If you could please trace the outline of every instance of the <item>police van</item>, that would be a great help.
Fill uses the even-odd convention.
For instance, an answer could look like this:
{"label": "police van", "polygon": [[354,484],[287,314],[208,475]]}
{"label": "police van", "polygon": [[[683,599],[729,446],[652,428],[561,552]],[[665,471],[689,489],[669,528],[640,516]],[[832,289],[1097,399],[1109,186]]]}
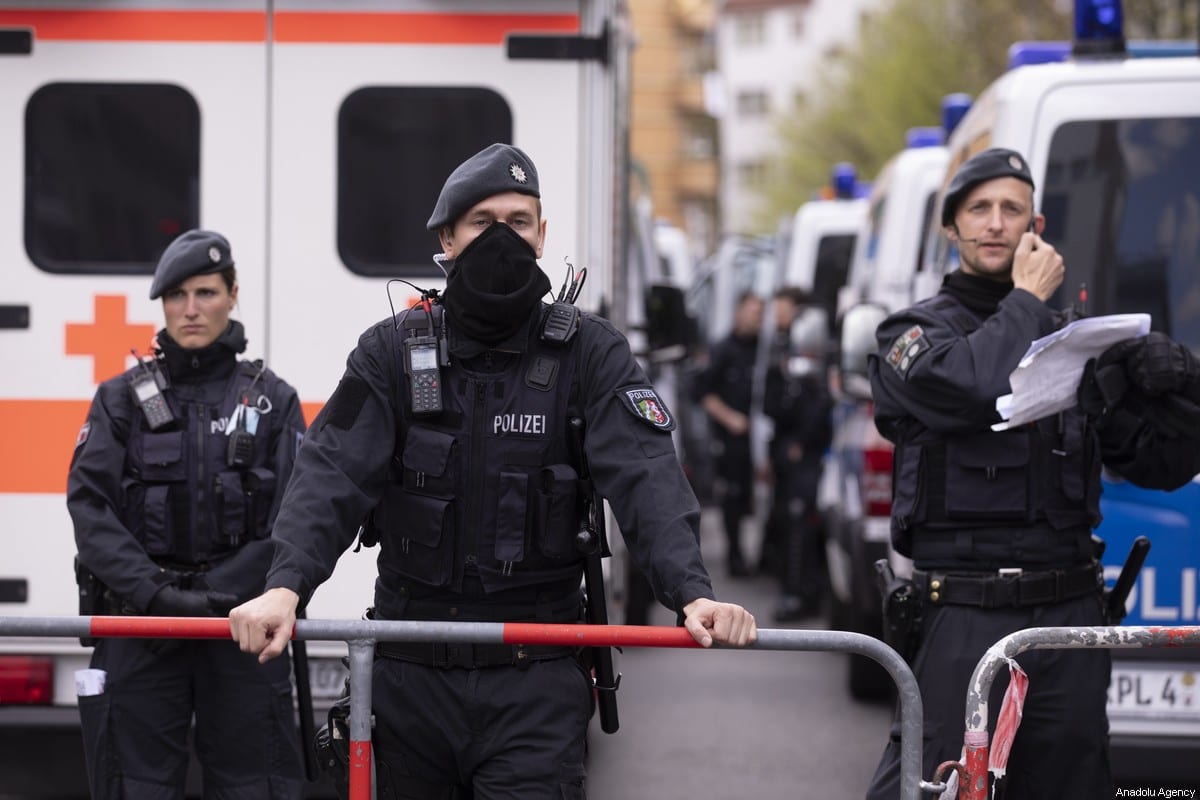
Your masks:
{"label": "police van", "polygon": [[[1151,315],[1152,325],[1200,354],[1200,66],[1195,43],[1124,42],[1119,4],[1078,1],[1075,42],[1022,44],[1010,50],[1011,69],[981,94],[948,142],[950,157],[947,178],[968,156],[990,147],[1011,148],[1026,155],[1036,186],[1034,202],[1047,219],[1043,237],[1063,255],[1067,275],[1052,306],[1074,306],[1088,316],[1142,311]],[[1096,532],[1107,544],[1103,559],[1106,580],[1114,582],[1137,536],[1149,537],[1152,548],[1128,601],[1125,625],[1196,625],[1200,615],[1200,477],[1173,493],[1140,489],[1106,473],[1101,506],[1104,520]],[[1180,781],[1194,787],[1200,744],[1200,661],[1195,650],[1116,650],[1108,702],[1114,772],[1120,780]],[[958,264],[953,248],[934,219],[920,279],[931,287]]]}
{"label": "police van", "polygon": [[[880,636],[880,602],[873,562],[887,556],[890,522],[892,446],[874,427],[868,386],[855,374],[842,373],[835,385],[834,437],[824,465],[818,500],[825,526],[825,552],[830,589],[831,619],[833,627]],[[942,126],[914,128],[906,133],[905,147],[887,161],[872,184],[847,281],[837,297],[839,317],[856,303],[870,303],[892,311],[910,303],[913,277],[921,260],[926,230],[949,156],[943,140],[971,104],[967,95],[950,95],[942,101]],[[854,698],[868,700],[889,696],[894,684],[880,665],[865,656],[850,655],[847,660],[848,687]]]}
{"label": "police van", "polygon": [[870,187],[859,181],[853,164],[843,163],[835,165],[831,178],[831,197],[811,200],[798,208],[784,231],[782,274],[776,278],[776,288],[786,285],[798,287],[811,295],[815,307],[823,310],[831,335],[834,327],[839,295],[848,281],[857,239],[868,210],[866,195]]}
{"label": "police van", "polygon": [[[0,187],[0,262],[5,266],[0,311],[0,554],[0,616],[61,616],[79,613],[72,563],[76,548],[63,494],[73,447],[97,385],[130,366],[164,322],[161,304],[146,297],[157,257],[174,236],[195,226],[221,231],[231,242],[241,288],[236,316],[246,325],[249,358],[258,357],[298,389],[309,422],[334,388],[361,330],[413,301],[417,289],[444,286],[444,275],[430,257],[441,249],[425,224],[444,178],[462,159],[493,142],[512,142],[528,151],[537,165],[549,232],[542,262],[556,290],[571,268],[588,270],[581,305],[612,308],[626,216],[619,206],[624,170],[630,33],[624,5],[614,0],[393,0],[389,3],[294,0],[43,2],[0,0]],[[74,640],[0,638],[0,735],[77,727],[73,671],[86,665],[90,653]],[[372,600],[374,556],[349,552],[306,610],[311,617],[357,619]],[[326,700],[341,688],[343,644],[311,643],[313,693]],[[14,752],[0,746],[4,791],[16,791]],[[37,786],[51,785],[63,770],[29,771]]]}

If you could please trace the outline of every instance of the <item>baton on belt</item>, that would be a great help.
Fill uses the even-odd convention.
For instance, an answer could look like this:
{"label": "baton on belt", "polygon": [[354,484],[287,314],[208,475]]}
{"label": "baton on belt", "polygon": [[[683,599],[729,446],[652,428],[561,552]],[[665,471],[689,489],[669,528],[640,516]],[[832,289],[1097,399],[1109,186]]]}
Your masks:
{"label": "baton on belt", "polygon": [[[293,639],[290,643],[292,653],[294,677],[296,688],[301,744],[306,778],[310,782],[316,782],[319,777],[316,760],[313,751],[315,737],[314,735],[313,706],[305,640]],[[303,619],[305,615],[304,608],[297,610],[297,619]]]}
{"label": "baton on belt", "polygon": [[1106,612],[1109,620],[1114,624],[1119,624],[1126,614],[1126,600],[1146,558],[1151,545],[1150,540],[1145,536],[1138,536],[1133,542],[1130,552],[1112,589],[1108,594],[1106,600]]}
{"label": "baton on belt", "polygon": [[[584,525],[576,537],[576,548],[585,554],[584,576],[587,598],[586,609],[587,623],[597,625],[608,625],[608,618],[602,564],[602,558],[611,555],[607,541],[602,501],[591,482],[589,469],[583,448],[584,420],[573,416],[569,421],[569,442],[579,469],[579,476],[584,486]],[[615,694],[619,686],[620,676],[616,674],[611,647],[594,647],[593,651],[595,675],[594,683],[601,726],[605,734],[618,731],[619,723]]]}

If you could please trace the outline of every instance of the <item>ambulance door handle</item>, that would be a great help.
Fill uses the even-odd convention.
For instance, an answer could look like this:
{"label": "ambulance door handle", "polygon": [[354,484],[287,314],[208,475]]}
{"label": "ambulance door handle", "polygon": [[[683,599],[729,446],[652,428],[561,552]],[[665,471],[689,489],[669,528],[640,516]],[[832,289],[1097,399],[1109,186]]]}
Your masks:
{"label": "ambulance door handle", "polygon": [[30,309],[28,305],[0,305],[0,329],[28,329],[30,326]]}
{"label": "ambulance door handle", "polygon": [[508,34],[506,41],[506,53],[509,60],[553,60],[598,61],[606,65],[609,61],[611,38],[608,21],[606,20],[599,36],[592,37],[575,35]]}
{"label": "ambulance door handle", "polygon": [[0,603],[28,603],[28,581],[23,578],[0,578]]}
{"label": "ambulance door handle", "polygon": [[11,55],[31,55],[33,43],[33,29],[25,28],[18,29],[12,28],[1,28],[0,33],[0,56]]}

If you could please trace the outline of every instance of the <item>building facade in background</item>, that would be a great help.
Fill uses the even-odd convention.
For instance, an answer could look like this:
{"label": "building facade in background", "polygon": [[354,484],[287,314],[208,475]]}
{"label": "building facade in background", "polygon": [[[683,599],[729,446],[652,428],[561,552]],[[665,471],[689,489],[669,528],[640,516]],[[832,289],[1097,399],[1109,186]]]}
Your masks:
{"label": "building facade in background", "polygon": [[854,45],[861,27],[884,0],[722,0],[717,10],[714,29],[716,79],[712,111],[718,123],[720,232],[724,234],[768,232],[773,228],[758,217],[763,189],[779,151],[779,118],[814,104],[825,71],[836,68],[839,58]]}
{"label": "building facade in background", "polygon": [[697,257],[714,250],[720,230],[717,126],[706,87],[716,68],[713,41],[718,0],[630,0],[629,5],[636,43],[632,58],[631,128],[630,145],[634,171],[634,191],[651,197],[655,215],[685,231]]}

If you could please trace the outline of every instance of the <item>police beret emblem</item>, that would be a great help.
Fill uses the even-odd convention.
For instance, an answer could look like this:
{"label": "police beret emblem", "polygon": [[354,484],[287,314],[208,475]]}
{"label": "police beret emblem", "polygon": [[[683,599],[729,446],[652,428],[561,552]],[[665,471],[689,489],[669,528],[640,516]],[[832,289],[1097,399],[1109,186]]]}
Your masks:
{"label": "police beret emblem", "polygon": [[526,184],[528,180],[526,173],[521,166],[514,162],[509,165],[508,170],[511,177],[519,183]]}
{"label": "police beret emblem", "polygon": [[208,257],[212,263],[217,264],[221,262],[221,255],[217,246],[210,246],[207,253]]}
{"label": "police beret emblem", "polygon": [[1010,166],[1015,170],[1019,171],[1023,170],[1023,166],[1022,162],[1020,158],[1014,154],[1015,155],[1010,155],[1008,161]]}

